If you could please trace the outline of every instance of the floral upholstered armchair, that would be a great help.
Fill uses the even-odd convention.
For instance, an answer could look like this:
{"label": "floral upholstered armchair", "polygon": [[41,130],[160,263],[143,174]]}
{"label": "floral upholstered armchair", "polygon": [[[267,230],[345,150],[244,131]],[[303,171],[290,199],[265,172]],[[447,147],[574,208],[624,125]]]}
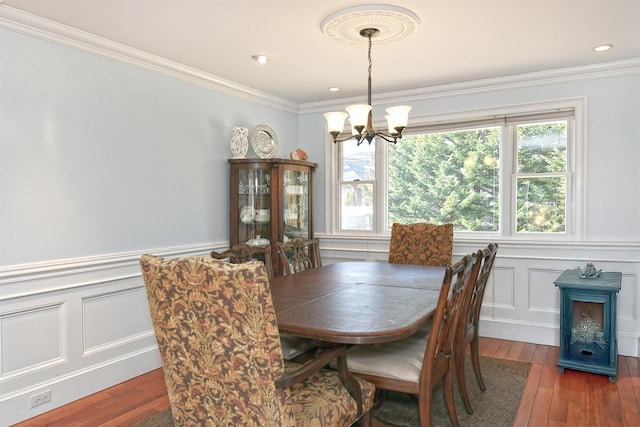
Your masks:
{"label": "floral upholstered armchair", "polygon": [[392,226],[388,263],[434,266],[449,266],[452,262],[453,234],[453,224],[444,224],[440,225],[427,223],[404,224],[394,223]]}
{"label": "floral upholstered armchair", "polygon": [[[221,252],[211,251],[212,258],[222,260],[227,258],[231,264],[240,264],[254,260],[259,257],[262,257],[269,279],[273,278],[273,273],[271,253],[271,246],[259,247],[250,246],[246,244],[237,244],[225,251]],[[317,343],[313,340],[287,334],[280,334],[280,338],[284,360],[292,360],[317,347]]]}
{"label": "floral upholstered armchair", "polygon": [[[140,261],[152,319],[163,366],[175,426],[349,426],[360,419],[363,425],[371,425],[369,410],[373,406],[374,385],[350,375],[346,367],[344,346],[329,347],[304,365],[285,365],[282,355],[275,312],[271,297],[267,274],[261,262],[234,264],[205,257],[189,257],[171,260],[145,254]],[[321,369],[337,357],[339,372]]]}

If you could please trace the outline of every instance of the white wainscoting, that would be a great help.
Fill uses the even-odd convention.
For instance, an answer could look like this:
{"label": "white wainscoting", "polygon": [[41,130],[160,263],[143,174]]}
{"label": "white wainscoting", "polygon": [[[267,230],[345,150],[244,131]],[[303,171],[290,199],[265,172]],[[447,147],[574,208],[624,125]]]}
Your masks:
{"label": "white wainscoting", "polygon": [[[565,270],[578,267],[590,262],[606,271],[622,271],[622,288],[618,295],[617,322],[618,352],[622,355],[638,356],[640,334],[638,278],[640,274],[640,243],[588,242],[543,242],[498,241],[499,248],[493,272],[489,280],[482,307],[480,334],[483,336],[558,346],[559,340],[559,291],[552,282]],[[389,239],[380,237],[317,235],[320,239],[321,252],[323,264],[347,261],[387,261]],[[466,254],[486,246],[490,241],[466,240],[455,239],[454,248],[454,262]]]}
{"label": "white wainscoting", "polygon": [[[6,267],[0,268],[0,415],[0,427],[11,425],[160,367],[160,361],[153,333],[138,261],[143,252]],[[623,275],[622,289],[618,297],[618,346],[620,354],[638,356],[638,340],[640,335],[638,277],[640,273],[640,245],[619,243],[543,244],[501,241],[496,263],[485,296],[482,312],[481,335],[486,336],[553,345],[558,345],[559,313],[559,293],[552,282],[565,269],[584,265],[588,261],[607,271],[621,271]],[[323,264],[345,261],[387,261],[389,239],[378,237],[343,237],[319,235]],[[208,255],[211,249],[220,251],[228,247],[227,241],[204,245],[143,251],[171,257],[186,255]],[[481,241],[455,241],[454,260],[489,243]],[[51,401],[31,409],[31,396],[51,390]]]}
{"label": "white wainscoting", "polygon": [[[143,252],[6,267],[0,268],[0,415],[0,427],[9,426],[155,369],[161,365],[147,304],[146,294],[140,272],[139,259]],[[143,251],[169,257],[188,255],[208,255],[211,249],[221,250],[228,246],[224,243]],[[51,391],[51,401],[31,409],[31,396]]]}

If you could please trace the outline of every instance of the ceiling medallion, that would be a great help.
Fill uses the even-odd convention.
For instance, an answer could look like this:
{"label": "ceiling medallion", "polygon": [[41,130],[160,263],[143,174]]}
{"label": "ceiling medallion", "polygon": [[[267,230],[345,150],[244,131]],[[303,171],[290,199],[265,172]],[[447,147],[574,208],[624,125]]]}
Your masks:
{"label": "ceiling medallion", "polygon": [[344,43],[357,46],[367,44],[367,39],[361,36],[361,30],[372,28],[376,29],[380,32],[376,37],[376,45],[382,45],[392,43],[405,38],[415,31],[420,21],[417,15],[408,9],[390,5],[363,5],[346,8],[335,12],[326,17],[321,24],[323,33],[334,40]]}

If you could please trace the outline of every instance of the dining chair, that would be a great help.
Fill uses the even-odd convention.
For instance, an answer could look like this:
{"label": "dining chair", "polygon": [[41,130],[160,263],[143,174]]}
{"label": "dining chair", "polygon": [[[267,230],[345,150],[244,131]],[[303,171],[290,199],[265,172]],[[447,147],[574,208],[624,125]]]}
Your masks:
{"label": "dining chair", "polygon": [[433,266],[446,266],[451,265],[452,261],[453,235],[453,224],[433,224],[423,223],[404,224],[394,223],[392,227],[389,251],[388,262],[398,264],[407,264]]}
{"label": "dining chair", "polygon": [[[304,365],[285,363],[282,356],[275,313],[267,274],[261,262],[234,264],[200,256],[170,259],[145,254],[140,260],[152,321],[161,358],[175,426],[215,425],[220,426],[349,426],[360,419],[363,425],[370,425],[375,388],[371,383],[354,377],[346,369],[346,346],[326,347]],[[322,368],[336,358],[340,368],[337,372]]]}
{"label": "dining chair", "polygon": [[455,340],[456,347],[455,351],[456,357],[456,374],[458,386],[466,411],[471,415],[474,411],[470,401],[466,385],[465,370],[465,353],[467,346],[470,346],[470,352],[472,364],[476,379],[481,390],[485,392],[486,388],[481,373],[479,355],[479,320],[482,303],[486,286],[493,267],[498,248],[498,243],[490,243],[486,248],[477,252],[478,262],[481,266],[473,285],[473,290],[470,295],[467,308],[462,316],[458,330],[458,335]]}
{"label": "dining chair", "polygon": [[431,426],[432,393],[436,385],[442,380],[446,405],[452,425],[459,425],[454,403],[454,378],[455,372],[454,353],[454,340],[458,323],[463,307],[465,298],[468,298],[470,278],[477,263],[475,253],[467,255],[454,265],[447,267],[434,314],[417,332],[406,338],[377,346],[357,345],[348,350],[347,362],[349,370],[358,376],[374,384],[377,389],[397,391],[417,396],[421,427]]}
{"label": "dining chair", "polygon": [[320,255],[319,242],[319,238],[307,239],[297,237],[285,242],[278,242],[278,251],[280,262],[282,267],[283,275],[288,275],[302,271],[317,268],[322,265]]}
{"label": "dining chair", "polygon": [[269,279],[273,278],[272,251],[271,246],[251,246],[247,244],[236,244],[229,249],[222,252],[212,251],[210,257],[220,260],[228,258],[230,263],[237,264],[248,262],[257,259],[263,260]]}
{"label": "dining chair", "polygon": [[[225,251],[221,252],[211,251],[211,257],[220,260],[227,259],[233,264],[239,264],[251,261],[261,257],[264,263],[269,279],[273,279],[273,271],[271,253],[271,246],[260,247],[256,247],[245,244],[237,244]],[[280,334],[283,356],[285,360],[292,360],[317,347],[317,343],[313,340],[282,333]]]}

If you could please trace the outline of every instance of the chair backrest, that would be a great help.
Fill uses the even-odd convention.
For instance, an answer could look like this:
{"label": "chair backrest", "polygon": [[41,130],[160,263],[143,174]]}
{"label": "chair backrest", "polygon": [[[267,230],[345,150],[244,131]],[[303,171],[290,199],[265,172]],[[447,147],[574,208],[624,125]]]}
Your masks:
{"label": "chair backrest", "polygon": [[321,261],[318,238],[310,239],[294,238],[286,242],[278,242],[278,252],[283,274],[288,275],[302,271],[317,268],[322,265]]}
{"label": "chair backrest", "polygon": [[258,259],[262,260],[264,264],[269,278],[273,278],[273,271],[271,246],[252,246],[245,244],[236,244],[229,249],[223,252],[211,251],[211,257],[220,260],[228,258],[230,263],[239,264]]}
{"label": "chair backrest", "polygon": [[486,248],[478,252],[478,256],[482,264],[477,277],[472,294],[470,298],[468,313],[466,320],[466,328],[473,328],[478,326],[480,313],[485,290],[498,250],[498,243],[490,243]]}
{"label": "chair backrest", "polygon": [[148,298],[151,316],[161,357],[175,425],[240,425],[247,426],[294,425],[289,389],[276,387],[275,380],[284,372],[284,364],[280,347],[279,334],[266,271],[261,262],[250,262],[237,265],[205,257],[189,257],[171,260],[145,254],[140,261]]}
{"label": "chair backrest", "polygon": [[454,265],[447,268],[428,337],[421,373],[420,384],[420,395],[428,395],[427,388],[432,388],[438,380],[442,378],[451,365],[453,358],[454,341],[465,298],[468,298],[470,277],[477,262],[476,253],[467,255]]}
{"label": "chair backrest", "polygon": [[394,223],[392,227],[388,261],[390,263],[435,266],[446,266],[451,265],[452,261],[453,235],[453,224],[444,224],[440,225],[436,224],[424,223],[404,224]]}
{"label": "chair backrest", "polygon": [[483,257],[483,250],[479,250],[473,254],[476,261],[470,273],[468,274],[467,281],[464,286],[466,287],[464,295],[460,317],[458,324],[455,341],[458,345],[462,343],[463,347],[458,347],[464,349],[465,335],[470,325],[471,314],[474,308],[474,304],[477,302],[476,298],[476,294],[479,283],[479,274],[481,269]]}

